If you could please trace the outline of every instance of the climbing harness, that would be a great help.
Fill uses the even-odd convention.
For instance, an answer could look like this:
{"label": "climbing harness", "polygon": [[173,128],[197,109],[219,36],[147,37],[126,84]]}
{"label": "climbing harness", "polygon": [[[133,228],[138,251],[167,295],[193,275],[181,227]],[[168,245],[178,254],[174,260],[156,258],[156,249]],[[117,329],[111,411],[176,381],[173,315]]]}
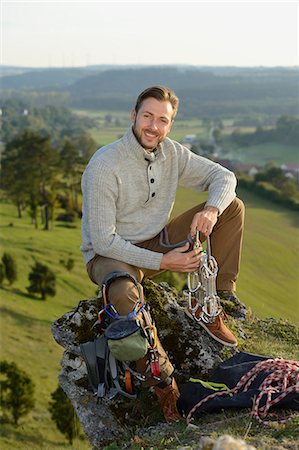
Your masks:
{"label": "climbing harness", "polygon": [[270,408],[277,405],[291,393],[299,394],[299,362],[290,360],[285,360],[281,358],[274,359],[267,359],[259,362],[241,378],[234,388],[227,390],[218,391],[205,397],[190,410],[186,419],[187,423],[189,424],[194,414],[207,402],[217,397],[228,395],[232,396],[248,391],[254,381],[260,375],[264,373],[266,376],[263,380],[258,388],[259,392],[255,399],[252,399],[253,404],[252,411],[252,417],[256,419],[259,423],[266,425],[270,425],[284,424],[291,420],[292,416],[279,420],[265,420],[266,416],[273,417],[273,414],[269,414]]}
{"label": "climbing harness", "polygon": [[[218,266],[216,260],[211,254],[210,238],[207,235],[207,250],[201,252],[199,267],[195,272],[188,272],[188,309],[195,321],[199,322],[202,321],[206,323],[213,323],[222,311],[216,289],[216,279],[218,271]],[[201,243],[199,239],[199,231],[196,231],[193,245],[193,249],[198,249],[201,247]]]}
{"label": "climbing harness", "polygon": [[[150,378],[160,381],[161,370],[159,364],[157,345],[157,331],[149,311],[149,306],[145,303],[141,287],[134,277],[126,272],[116,271],[107,275],[103,282],[101,290],[104,308],[99,311],[98,318],[93,327],[98,327],[98,335],[94,341],[81,344],[81,352],[87,367],[89,382],[97,398],[109,400],[119,393],[129,398],[136,398],[137,394],[134,387],[133,378],[143,382]],[[116,278],[129,278],[134,284],[138,292],[138,299],[132,311],[126,315],[120,315],[116,309],[109,301],[108,291],[111,284]],[[147,357],[147,367],[144,374],[139,373],[130,366],[131,362],[135,361]],[[125,388],[121,388],[121,380],[123,380]]]}

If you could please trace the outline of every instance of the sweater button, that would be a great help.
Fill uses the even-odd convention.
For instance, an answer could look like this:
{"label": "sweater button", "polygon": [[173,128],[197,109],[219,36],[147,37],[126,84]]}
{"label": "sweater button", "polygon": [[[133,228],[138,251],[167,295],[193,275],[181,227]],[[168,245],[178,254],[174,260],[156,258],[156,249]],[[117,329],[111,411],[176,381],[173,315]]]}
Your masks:
{"label": "sweater button", "polygon": [[151,196],[154,197],[155,196],[155,192],[153,192]]}
{"label": "sweater button", "polygon": [[152,183],[154,183],[155,180],[153,179],[155,178],[151,178],[150,181]]}

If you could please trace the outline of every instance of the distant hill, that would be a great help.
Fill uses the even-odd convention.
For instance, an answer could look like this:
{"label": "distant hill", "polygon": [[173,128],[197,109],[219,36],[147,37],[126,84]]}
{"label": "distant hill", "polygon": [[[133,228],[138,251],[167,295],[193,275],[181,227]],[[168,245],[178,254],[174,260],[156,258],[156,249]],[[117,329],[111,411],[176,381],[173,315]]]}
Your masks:
{"label": "distant hill", "polygon": [[149,85],[158,84],[164,84],[173,88],[181,99],[180,114],[186,117],[218,117],[231,116],[239,114],[267,114],[271,115],[288,114],[297,114],[297,107],[298,71],[282,69],[249,69],[237,72],[233,69],[220,72],[216,69],[188,69],[184,70],[173,67],[146,67],[148,68],[106,71],[100,74],[95,74],[79,80],[70,87],[71,101],[73,106],[77,107],[107,110],[130,109],[138,93]]}
{"label": "distant hill", "polygon": [[41,89],[50,90],[54,88],[59,90],[73,84],[79,79],[89,75],[89,71],[83,68],[75,69],[71,68],[69,69],[61,69],[33,70],[25,71],[21,73],[12,75],[4,76],[0,79],[2,89],[13,89],[18,90],[22,89],[41,90]]}
{"label": "distant hill", "polygon": [[43,92],[55,91],[67,93],[67,106],[76,108],[115,111],[130,110],[139,92],[150,85],[163,84],[170,86],[177,92],[181,102],[179,115],[186,117],[226,117],[252,115],[267,115],[276,117],[283,114],[298,115],[298,68],[270,68],[256,67],[248,68],[226,67],[154,66],[91,66],[80,68],[62,68],[42,70],[38,69],[1,77],[2,97],[25,94],[29,100],[31,91],[38,91],[41,96]]}

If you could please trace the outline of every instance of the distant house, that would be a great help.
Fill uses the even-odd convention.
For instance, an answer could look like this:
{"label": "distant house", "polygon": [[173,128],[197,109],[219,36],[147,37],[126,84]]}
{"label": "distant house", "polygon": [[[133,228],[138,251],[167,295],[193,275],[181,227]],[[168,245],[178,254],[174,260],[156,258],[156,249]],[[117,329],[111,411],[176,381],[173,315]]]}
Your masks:
{"label": "distant house", "polygon": [[262,170],[259,166],[251,164],[240,164],[238,167],[238,171],[241,172],[242,172],[247,175],[253,177]]}
{"label": "distant house", "polygon": [[284,171],[286,177],[292,179],[298,179],[299,175],[299,165],[295,164],[283,164],[279,167]]}

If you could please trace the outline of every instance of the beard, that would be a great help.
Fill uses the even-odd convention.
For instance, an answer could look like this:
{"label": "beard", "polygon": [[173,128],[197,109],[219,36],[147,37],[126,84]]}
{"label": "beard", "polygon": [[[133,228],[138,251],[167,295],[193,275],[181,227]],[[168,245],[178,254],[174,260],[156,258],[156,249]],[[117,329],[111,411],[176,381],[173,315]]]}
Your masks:
{"label": "beard", "polygon": [[[135,137],[138,142],[145,150],[152,151],[163,141],[164,137],[161,137],[160,135],[153,131],[149,129],[143,129],[140,131],[137,130],[136,125],[136,119],[132,127],[133,132]],[[144,132],[147,131],[157,136],[153,143],[148,143],[143,139],[142,138],[142,132]]]}

